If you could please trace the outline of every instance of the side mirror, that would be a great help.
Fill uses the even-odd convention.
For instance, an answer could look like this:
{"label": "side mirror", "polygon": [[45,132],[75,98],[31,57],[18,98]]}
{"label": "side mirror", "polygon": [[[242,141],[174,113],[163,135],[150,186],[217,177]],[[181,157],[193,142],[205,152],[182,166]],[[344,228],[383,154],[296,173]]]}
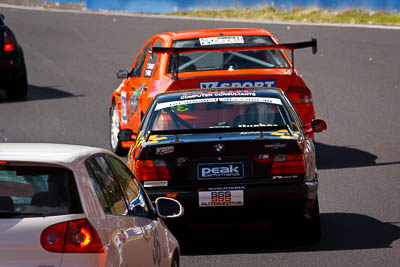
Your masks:
{"label": "side mirror", "polygon": [[177,200],[170,198],[164,197],[160,197],[156,199],[155,204],[156,211],[158,215],[162,218],[174,218],[182,216],[184,212],[183,207]]}
{"label": "side mirror", "polygon": [[121,141],[129,142],[130,141],[136,141],[136,139],[131,137],[133,136],[131,135],[136,135],[136,133],[135,133],[130,129],[124,129],[120,131],[118,135],[118,139]]}
{"label": "side mirror", "polygon": [[308,134],[315,133],[319,133],[324,131],[327,129],[327,125],[325,121],[321,119],[314,119],[309,123],[305,125],[304,124],[305,133]]}
{"label": "side mirror", "polygon": [[122,79],[128,78],[130,75],[128,70],[118,70],[116,76],[117,74],[117,78]]}

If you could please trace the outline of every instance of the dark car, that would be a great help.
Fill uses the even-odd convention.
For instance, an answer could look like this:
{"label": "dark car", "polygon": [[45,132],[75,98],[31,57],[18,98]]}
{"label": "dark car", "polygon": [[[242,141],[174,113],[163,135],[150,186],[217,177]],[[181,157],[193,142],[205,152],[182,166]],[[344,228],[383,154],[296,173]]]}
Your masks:
{"label": "dark car", "polygon": [[27,80],[27,74],[23,51],[14,34],[10,28],[4,23],[4,15],[0,13],[0,90],[5,90],[7,96],[9,100],[17,100],[25,98],[27,94],[28,85]]}
{"label": "dark car", "polygon": [[[291,102],[282,90],[274,88],[233,88],[229,89],[201,89],[161,94],[156,96],[144,118],[135,145],[130,150],[128,157],[128,164],[145,187],[153,200],[161,196],[174,197],[182,203],[185,209],[185,214],[181,219],[184,224],[215,224],[261,222],[290,222],[291,227],[300,227],[302,232],[307,233],[307,237],[317,241],[320,237],[320,221],[317,189],[318,183],[314,144],[309,135],[326,130],[326,123],[320,119],[313,119],[310,123],[303,125]],[[127,141],[133,133],[128,129],[121,132],[120,138]]]}

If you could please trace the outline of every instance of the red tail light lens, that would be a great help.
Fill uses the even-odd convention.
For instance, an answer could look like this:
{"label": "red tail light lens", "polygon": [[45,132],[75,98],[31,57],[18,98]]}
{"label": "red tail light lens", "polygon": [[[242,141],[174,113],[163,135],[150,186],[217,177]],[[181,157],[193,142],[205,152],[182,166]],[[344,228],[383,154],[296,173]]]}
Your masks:
{"label": "red tail light lens", "polygon": [[4,46],[3,48],[5,52],[10,52],[15,50],[14,40],[13,39],[10,33],[6,31],[5,33],[4,31]]}
{"label": "red tail light lens", "polygon": [[295,175],[304,175],[305,173],[305,164],[304,159],[302,154],[278,154],[280,155],[276,155],[273,161],[271,172],[272,177],[273,176]]}
{"label": "red tail light lens", "polygon": [[64,222],[62,223],[56,224],[49,227],[44,230],[41,235],[41,243],[42,247],[48,251],[53,252],[57,252],[62,253],[63,251],[64,246],[65,242],[65,236],[66,230],[68,226],[68,222]]}
{"label": "red tail light lens", "polygon": [[151,180],[170,180],[171,178],[168,168],[165,161],[163,160],[137,160],[136,162],[135,173],[137,178],[142,181]]}
{"label": "red tail light lens", "polygon": [[41,235],[41,244],[43,248],[50,252],[65,253],[105,253],[100,239],[96,231],[86,218],[80,220],[76,220],[59,223],[46,228]]}
{"label": "red tail light lens", "polygon": [[288,88],[287,92],[286,92],[289,98],[292,102],[294,104],[308,104],[312,103],[312,95],[310,90],[306,87],[297,86],[293,86]]}

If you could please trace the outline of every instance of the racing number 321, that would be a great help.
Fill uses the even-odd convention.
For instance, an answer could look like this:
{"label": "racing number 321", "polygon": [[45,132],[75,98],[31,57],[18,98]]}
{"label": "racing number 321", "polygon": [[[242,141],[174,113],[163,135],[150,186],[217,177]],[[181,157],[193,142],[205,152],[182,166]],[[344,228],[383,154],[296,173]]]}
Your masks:
{"label": "racing number 321", "polygon": [[231,192],[229,191],[219,191],[217,192],[211,192],[211,198],[212,202],[230,202],[232,198],[231,196]]}

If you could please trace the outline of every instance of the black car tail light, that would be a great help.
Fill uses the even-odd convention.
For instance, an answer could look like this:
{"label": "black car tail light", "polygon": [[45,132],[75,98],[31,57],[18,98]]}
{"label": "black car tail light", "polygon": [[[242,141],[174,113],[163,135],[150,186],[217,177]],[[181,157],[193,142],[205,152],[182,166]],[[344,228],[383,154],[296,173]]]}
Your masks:
{"label": "black car tail light", "polygon": [[275,176],[296,175],[304,175],[305,173],[305,163],[304,158],[302,154],[280,154],[275,156],[273,162],[271,170],[271,176]]}
{"label": "black car tail light", "polygon": [[163,160],[136,160],[135,174],[138,179],[142,181],[153,180],[170,180],[171,178],[168,168],[165,161]]}
{"label": "black car tail light", "polygon": [[10,32],[6,31],[4,33],[4,43],[3,50],[6,52],[10,52],[15,50],[15,44],[12,36]]}

